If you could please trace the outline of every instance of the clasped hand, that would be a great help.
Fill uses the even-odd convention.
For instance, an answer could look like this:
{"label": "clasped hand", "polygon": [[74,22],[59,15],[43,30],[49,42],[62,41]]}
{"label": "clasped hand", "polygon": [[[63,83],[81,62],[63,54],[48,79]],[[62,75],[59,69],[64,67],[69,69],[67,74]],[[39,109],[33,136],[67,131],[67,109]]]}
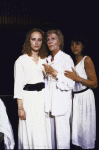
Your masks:
{"label": "clasped hand", "polygon": [[56,77],[58,73],[53,67],[47,64],[41,64],[44,66],[45,72],[52,75]]}

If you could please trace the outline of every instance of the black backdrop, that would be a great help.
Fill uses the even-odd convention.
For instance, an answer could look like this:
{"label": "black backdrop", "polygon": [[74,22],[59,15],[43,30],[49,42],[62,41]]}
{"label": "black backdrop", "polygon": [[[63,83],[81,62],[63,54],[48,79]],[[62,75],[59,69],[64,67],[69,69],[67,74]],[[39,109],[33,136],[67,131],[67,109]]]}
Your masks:
{"label": "black backdrop", "polygon": [[[99,25],[98,20],[98,16],[99,12],[98,11],[97,4],[91,2],[87,4],[86,2],[79,1],[67,3],[68,2],[60,3],[54,3],[51,1],[46,3],[41,2],[35,3],[31,1],[27,2],[17,2],[13,1],[15,2],[4,3],[4,2],[0,4],[0,18],[1,16],[0,25],[0,97],[4,102],[7,108],[8,115],[10,119],[15,135],[16,143],[17,145],[17,126],[18,122],[17,111],[17,105],[15,100],[13,100],[14,78],[14,63],[15,61],[21,54],[22,47],[24,43],[26,33],[31,29],[35,27],[41,28],[44,32],[51,28],[57,28],[61,30],[64,36],[65,41],[65,45],[64,50],[66,53],[71,54],[70,48],[69,45],[69,38],[74,32],[83,34],[88,41],[88,48],[87,46],[88,53],[92,59],[95,65],[97,76],[99,82],[99,71],[98,67],[99,61],[98,57],[99,45],[98,47],[99,39],[99,31],[98,27]],[[95,95],[96,99],[97,123],[97,142],[98,144],[99,133],[98,112],[99,114],[98,105],[98,96],[99,86],[98,88],[94,90]]]}

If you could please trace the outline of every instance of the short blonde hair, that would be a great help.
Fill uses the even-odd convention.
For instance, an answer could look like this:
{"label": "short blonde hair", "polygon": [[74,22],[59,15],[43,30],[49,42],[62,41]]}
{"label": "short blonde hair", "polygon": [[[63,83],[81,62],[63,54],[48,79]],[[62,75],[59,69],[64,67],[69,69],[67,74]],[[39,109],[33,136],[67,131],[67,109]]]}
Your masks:
{"label": "short blonde hair", "polygon": [[48,35],[52,33],[55,33],[58,37],[59,41],[61,42],[60,46],[60,50],[64,51],[64,37],[61,31],[57,29],[54,30],[50,29],[52,30],[48,30],[46,34],[46,40],[47,40]]}

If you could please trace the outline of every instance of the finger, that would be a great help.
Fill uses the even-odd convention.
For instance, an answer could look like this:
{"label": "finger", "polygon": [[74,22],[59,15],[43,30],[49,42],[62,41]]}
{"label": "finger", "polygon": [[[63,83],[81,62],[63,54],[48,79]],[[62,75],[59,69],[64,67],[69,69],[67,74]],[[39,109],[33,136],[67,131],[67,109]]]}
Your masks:
{"label": "finger", "polygon": [[26,120],[26,117],[24,117],[24,120]]}
{"label": "finger", "polygon": [[63,74],[68,75],[68,73],[66,72]]}
{"label": "finger", "polygon": [[76,72],[73,67],[72,70],[74,72]]}
{"label": "finger", "polygon": [[65,71],[65,73],[70,73],[70,71]]}
{"label": "finger", "polygon": [[66,75],[66,77],[71,79],[72,78],[68,75]]}
{"label": "finger", "polygon": [[26,119],[26,115],[24,111],[24,117],[23,115],[24,119],[25,121]]}
{"label": "finger", "polygon": [[66,75],[64,76],[69,77],[69,74],[67,73],[64,74]]}
{"label": "finger", "polygon": [[46,64],[41,64],[44,66],[46,66]]}
{"label": "finger", "polygon": [[21,119],[22,120],[26,120],[23,116]]}
{"label": "finger", "polygon": [[45,64],[41,64],[47,66],[49,64],[43,63]]}
{"label": "finger", "polygon": [[21,120],[25,120],[25,117],[21,117]]}
{"label": "finger", "polygon": [[26,116],[25,113],[23,118],[25,119],[23,120],[26,120]]}
{"label": "finger", "polygon": [[23,120],[23,117],[21,117],[21,120]]}
{"label": "finger", "polygon": [[23,117],[20,116],[19,118],[22,120],[23,120]]}

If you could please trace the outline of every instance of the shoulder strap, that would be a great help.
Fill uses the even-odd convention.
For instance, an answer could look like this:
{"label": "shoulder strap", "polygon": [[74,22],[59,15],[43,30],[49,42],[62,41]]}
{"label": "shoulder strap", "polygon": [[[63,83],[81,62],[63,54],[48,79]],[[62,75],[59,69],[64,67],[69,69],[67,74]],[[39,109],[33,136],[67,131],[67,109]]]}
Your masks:
{"label": "shoulder strap", "polygon": [[89,56],[85,56],[83,57],[83,61],[84,61],[86,57],[87,57]]}

